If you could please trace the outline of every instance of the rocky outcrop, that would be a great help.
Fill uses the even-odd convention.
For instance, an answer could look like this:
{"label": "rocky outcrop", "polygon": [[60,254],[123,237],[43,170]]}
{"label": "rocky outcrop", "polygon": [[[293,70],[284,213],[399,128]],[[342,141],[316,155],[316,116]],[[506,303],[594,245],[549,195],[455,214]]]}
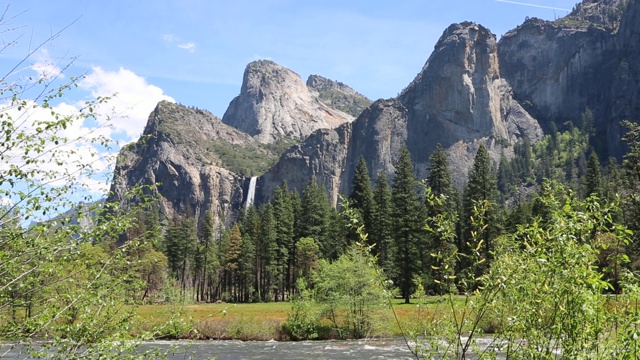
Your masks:
{"label": "rocky outcrop", "polygon": [[513,88],[515,98],[521,103],[544,125],[556,124],[560,129],[568,119],[579,126],[582,113],[588,108],[593,112],[596,124],[595,146],[602,157],[621,155],[619,121],[626,118],[635,119],[640,115],[638,108],[638,57],[638,29],[640,22],[637,17],[639,2],[620,0],[585,0],[568,16],[553,22],[536,19],[527,20],[524,24],[504,35],[498,46],[501,74]]}
{"label": "rocky outcrop", "polygon": [[566,16],[555,20],[555,23],[574,28],[581,27],[587,28],[590,27],[598,27],[613,30],[617,29],[620,24],[621,17],[629,0],[585,0],[575,6],[572,12]]}
{"label": "rocky outcrop", "polygon": [[327,105],[333,108],[344,112],[357,118],[364,109],[371,105],[372,101],[367,98],[350,87],[342,83],[328,79],[318,75],[311,75],[307,80],[306,84],[309,89],[316,92],[320,100]]}
{"label": "rocky outcrop", "polygon": [[[447,150],[456,185],[463,186],[479,145],[486,145],[495,164],[502,154],[513,156],[513,145],[525,137],[535,142],[543,135],[540,124],[561,126],[568,120],[578,123],[582,112],[590,107],[596,120],[595,146],[606,154],[621,155],[619,120],[640,118],[640,0],[585,0],[567,17],[554,22],[532,19],[504,35],[499,44],[488,29],[473,23],[454,24],[444,31],[432,54],[414,81],[396,98],[376,101],[360,112],[363,97],[345,85],[314,75],[305,84],[297,74],[270,61],[259,61],[247,65],[240,95],[232,101],[222,121],[207,112],[162,102],[151,115],[143,140],[123,150],[117,165],[113,186],[115,197],[128,187],[147,183],[162,196],[162,211],[168,219],[177,214],[192,214],[199,217],[210,208],[217,218],[230,222],[245,199],[250,176],[261,175],[256,182],[255,203],[268,201],[275,187],[285,181],[300,192],[313,176],[325,185],[335,205],[340,193],[348,195],[359,156],[366,160],[372,178],[382,171],[392,178],[399,148],[407,144],[419,178],[425,178],[428,158],[438,142]],[[303,139],[300,143],[283,152],[275,162],[275,143],[284,139]],[[356,121],[336,107],[360,114]]]}
{"label": "rocky outcrop", "polygon": [[289,187],[301,191],[314,176],[318,182],[324,184],[329,193],[331,202],[336,205],[342,180],[342,171],[347,165],[347,153],[351,136],[351,124],[347,123],[336,129],[321,129],[312,134],[303,142],[287,150],[281,157],[278,163],[266,173],[258,179],[256,190],[256,201],[260,203],[270,199],[276,187],[286,180]]}
{"label": "rocky outcrop", "polygon": [[220,119],[208,112],[164,101],[159,103],[150,116],[142,137],[138,142],[127,146],[121,151],[115,169],[109,201],[129,201],[124,198],[125,190],[140,186],[148,186],[151,192],[158,195],[161,215],[167,220],[186,215],[201,219],[206,210],[211,210],[215,219],[224,219],[228,223],[234,220],[245,195],[247,178],[229,170],[216,146],[224,145],[231,149],[246,149],[259,153],[260,149],[254,139],[247,135],[222,123]]}
{"label": "rocky outcrop", "polygon": [[486,145],[496,163],[503,152],[508,156],[512,156],[512,145],[526,136],[535,141],[542,137],[542,131],[538,124],[512,97],[511,88],[500,76],[495,36],[488,29],[473,23],[454,24],[444,32],[431,56],[416,79],[395,99],[377,101],[362,113],[356,121],[344,125],[332,132],[317,132],[299,146],[288,151],[275,166],[258,181],[262,199],[268,198],[275,186],[285,178],[290,186],[299,189],[314,175],[324,184],[335,202],[339,193],[349,193],[358,158],[364,157],[373,178],[380,170],[392,177],[399,149],[406,144],[410,150],[419,178],[425,178],[428,157],[439,142],[448,152],[457,185],[462,186],[480,144]]}
{"label": "rocky outcrop", "polygon": [[301,140],[317,129],[326,129],[335,128],[342,124],[353,120],[353,116],[331,107],[320,100],[318,92],[310,90],[298,75],[292,71],[268,60],[263,60],[250,63],[246,68],[240,95],[233,99],[223,117],[222,121],[231,126],[252,136],[261,143],[273,143],[285,139]]}
{"label": "rocky outcrop", "polygon": [[608,100],[609,106],[609,121],[605,129],[606,131],[608,148],[613,155],[620,156],[624,151],[620,145],[620,139],[624,130],[619,127],[619,120],[625,120],[640,121],[640,1],[636,0],[630,3],[621,21],[621,25],[616,38],[618,52],[612,78]]}

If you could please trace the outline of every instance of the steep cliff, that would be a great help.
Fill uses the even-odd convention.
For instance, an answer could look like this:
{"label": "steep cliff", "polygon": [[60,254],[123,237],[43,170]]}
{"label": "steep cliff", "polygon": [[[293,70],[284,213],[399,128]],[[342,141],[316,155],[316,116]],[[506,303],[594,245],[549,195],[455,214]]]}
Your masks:
{"label": "steep cliff", "polygon": [[298,75],[292,71],[268,60],[263,60],[250,63],[246,68],[240,94],[232,100],[222,119],[224,123],[229,125],[252,136],[261,143],[273,143],[283,140],[301,140],[317,129],[335,128],[342,124],[354,120],[352,116],[329,106],[320,100],[318,92],[310,90]]}
{"label": "steep cliff", "polygon": [[[217,218],[231,221],[245,199],[250,176],[263,174],[257,181],[255,203],[267,202],[275,187],[284,181],[300,191],[313,176],[325,185],[335,205],[339,193],[348,194],[358,158],[365,157],[372,178],[382,171],[392,177],[399,149],[406,144],[411,152],[419,178],[425,178],[428,158],[438,142],[447,150],[456,185],[462,186],[480,143],[486,145],[495,164],[503,153],[508,157],[513,156],[513,145],[526,136],[534,142],[543,135],[541,126],[562,125],[568,120],[578,123],[582,112],[589,107],[595,115],[597,136],[593,140],[600,151],[621,155],[619,119],[640,119],[640,0],[585,0],[567,17],[553,21],[530,19],[504,36],[499,43],[488,29],[473,23],[455,24],[446,29],[419,74],[398,97],[375,102],[364,108],[369,101],[346,85],[313,75],[304,83],[297,74],[270,61],[259,61],[247,65],[240,95],[232,101],[222,121],[208,112],[163,102],[151,114],[143,140],[123,150],[117,166],[113,186],[115,197],[126,187],[142,184],[153,185],[162,197],[162,209],[168,218],[176,214],[202,215],[209,208]],[[303,140],[286,151],[279,144],[292,144],[292,140]],[[339,109],[360,115],[355,121]]]}
{"label": "steep cliff", "polygon": [[594,113],[597,136],[594,144],[602,156],[621,155],[619,120],[626,118],[637,118],[640,113],[636,108],[638,89],[637,66],[638,38],[637,32],[640,25],[637,16],[639,2],[618,0],[585,0],[568,16],[553,22],[536,19],[530,19],[520,26],[504,35],[498,46],[499,61],[502,75],[513,88],[515,98],[521,103],[544,125],[557,124],[560,128],[568,119],[579,125],[582,113],[588,108]]}
{"label": "steep cliff", "polygon": [[439,40],[433,53],[415,80],[395,99],[377,101],[362,113],[356,121],[344,125],[332,132],[317,132],[300,145],[286,152],[276,166],[259,179],[260,199],[267,199],[275,186],[285,178],[291,187],[299,188],[314,175],[326,186],[334,203],[339,192],[348,194],[358,158],[364,156],[373,177],[381,170],[392,176],[394,162],[401,147],[405,144],[409,147],[419,178],[425,178],[428,157],[438,142],[447,150],[457,185],[462,186],[479,145],[484,143],[497,163],[501,153],[511,156],[513,143],[526,136],[535,141],[543,135],[538,123],[511,97],[511,88],[500,76],[495,36],[488,29],[473,23],[463,23],[450,26]]}
{"label": "steep cliff", "polygon": [[216,117],[208,112],[164,101],[159,103],[150,116],[141,140],[124,148],[120,153],[116,166],[111,190],[112,194],[110,200],[127,201],[121,197],[125,189],[143,185],[149,185],[153,192],[159,195],[161,212],[166,219],[172,219],[177,215],[189,215],[200,219],[207,210],[211,210],[216,219],[224,219],[228,222],[232,221],[246,196],[247,178],[229,169],[242,165],[244,154],[248,154],[251,160],[261,160],[276,156],[248,135],[224,124]]}

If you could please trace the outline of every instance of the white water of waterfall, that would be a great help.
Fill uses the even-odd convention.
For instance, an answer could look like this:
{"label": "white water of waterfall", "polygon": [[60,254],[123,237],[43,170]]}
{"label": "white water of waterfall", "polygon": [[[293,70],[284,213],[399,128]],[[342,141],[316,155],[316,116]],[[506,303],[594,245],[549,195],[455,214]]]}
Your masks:
{"label": "white water of waterfall", "polygon": [[255,191],[257,179],[255,176],[250,178],[249,186],[245,204],[246,208],[250,207],[253,204],[255,195]]}

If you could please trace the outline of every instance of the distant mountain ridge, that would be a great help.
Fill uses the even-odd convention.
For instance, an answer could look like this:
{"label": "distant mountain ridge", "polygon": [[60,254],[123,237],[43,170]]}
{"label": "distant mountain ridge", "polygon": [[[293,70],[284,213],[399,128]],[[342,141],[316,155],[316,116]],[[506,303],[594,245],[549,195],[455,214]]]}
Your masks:
{"label": "distant mountain ridge", "polygon": [[[584,0],[566,17],[553,21],[529,19],[496,42],[495,35],[481,25],[467,22],[452,25],[444,31],[433,52],[418,75],[397,97],[372,102],[346,85],[313,74],[306,83],[294,72],[268,60],[253,62],[247,66],[240,94],[231,103],[221,120],[207,112],[167,103],[160,103],[150,117],[143,140],[123,150],[114,175],[114,199],[118,199],[119,190],[138,184],[163,184],[156,187],[166,218],[189,214],[200,219],[206,210],[212,210],[217,219],[228,224],[236,217],[247,193],[249,177],[258,175],[255,198],[257,205],[268,200],[274,188],[284,181],[300,191],[313,176],[324,185],[335,204],[339,193],[349,193],[356,163],[360,156],[365,157],[372,179],[381,171],[391,175],[400,148],[406,144],[411,152],[418,177],[425,178],[428,157],[439,142],[448,154],[457,187],[463,186],[477,148],[483,143],[496,165],[502,153],[508,158],[513,156],[513,146],[526,137],[534,142],[543,136],[543,129],[580,121],[581,114],[589,107],[595,117],[597,151],[604,156],[621,154],[619,120],[640,118],[640,0]],[[237,165],[245,160],[262,164]]]}

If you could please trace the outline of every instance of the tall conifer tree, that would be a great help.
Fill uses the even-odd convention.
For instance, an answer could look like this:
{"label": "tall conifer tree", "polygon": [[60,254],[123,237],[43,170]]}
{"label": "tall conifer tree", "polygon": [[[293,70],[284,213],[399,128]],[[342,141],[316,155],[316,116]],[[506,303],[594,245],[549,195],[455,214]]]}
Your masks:
{"label": "tall conifer tree", "polygon": [[602,176],[600,164],[597,154],[593,150],[589,157],[585,174],[585,197],[592,196],[590,195],[602,196]]}
{"label": "tall conifer tree", "polygon": [[397,272],[395,281],[399,288],[406,303],[410,303],[410,297],[415,290],[414,278],[421,276],[422,267],[421,254],[423,247],[423,233],[424,221],[422,221],[423,213],[417,191],[418,184],[414,173],[414,169],[409,151],[405,145],[401,150],[398,160],[395,166],[395,173],[392,190],[392,202],[393,206],[392,215],[396,255],[395,262]]}
{"label": "tall conifer tree", "polygon": [[369,238],[372,244],[375,244],[373,251],[378,257],[378,264],[386,271],[388,278],[394,278],[395,269],[394,266],[394,253],[392,213],[392,193],[385,173],[381,171],[377,178],[374,190],[374,207],[372,217],[372,229],[369,234]]}
{"label": "tall conifer tree", "polygon": [[427,184],[431,189],[432,193],[437,196],[443,195],[446,196],[450,196],[452,188],[452,176],[449,167],[447,155],[439,142],[429,159],[429,164],[427,168],[429,175],[427,179]]}
{"label": "tall conifer tree", "polygon": [[365,227],[365,232],[370,233],[372,229],[372,214],[374,201],[373,200],[373,193],[371,185],[371,181],[365,159],[361,156],[357,165],[353,181],[353,190],[349,197],[350,205],[360,213],[362,221]]}
{"label": "tall conifer tree", "polygon": [[[487,150],[484,145],[480,145],[475,158],[474,163],[469,175],[469,179],[463,195],[462,240],[459,244],[459,251],[469,256],[466,261],[462,262],[463,266],[468,267],[472,266],[474,261],[470,260],[472,253],[477,246],[481,242],[480,256],[485,260],[483,266],[475,270],[473,276],[474,278],[487,268],[491,258],[492,242],[500,233],[500,211],[496,205],[498,197],[497,178]],[[477,228],[473,223],[474,209],[480,209],[479,204],[486,203],[486,211],[483,215],[485,228]],[[475,237],[471,235],[475,231]]]}
{"label": "tall conifer tree", "polygon": [[324,188],[320,186],[314,176],[307,184],[304,189],[301,201],[299,232],[296,238],[309,237],[315,239],[319,244],[321,250],[324,256],[328,258],[335,258],[336,254],[336,250],[332,243],[334,239],[330,239],[327,235],[331,217],[331,206],[328,199],[327,193]]}
{"label": "tall conifer tree", "polygon": [[425,195],[427,223],[432,229],[448,225],[438,223],[447,218],[450,231],[431,231],[429,235],[429,251],[423,252],[424,267],[429,269],[430,277],[434,280],[434,284],[427,284],[431,289],[440,294],[446,293],[449,289],[450,278],[455,269],[455,234],[456,202],[452,185],[452,176],[450,171],[446,152],[442,148],[439,143],[429,159],[429,165],[427,169],[429,173],[427,180],[428,189]]}
{"label": "tall conifer tree", "polygon": [[295,242],[295,227],[296,223],[295,210],[296,205],[285,180],[281,186],[275,189],[272,201],[275,232],[278,253],[277,258],[277,266],[278,270],[274,279],[278,284],[278,290],[275,296],[275,300],[284,300],[286,294],[288,294],[292,285],[292,269],[294,260],[293,257]]}

